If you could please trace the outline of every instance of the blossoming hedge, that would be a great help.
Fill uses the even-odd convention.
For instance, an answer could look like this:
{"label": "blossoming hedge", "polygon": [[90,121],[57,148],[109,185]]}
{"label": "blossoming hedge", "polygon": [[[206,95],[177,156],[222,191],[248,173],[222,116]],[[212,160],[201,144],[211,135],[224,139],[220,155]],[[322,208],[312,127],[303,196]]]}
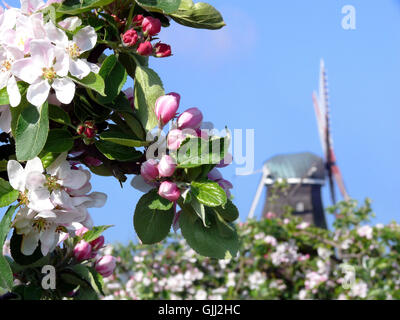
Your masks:
{"label": "blossoming hedge", "polygon": [[[115,256],[101,254],[105,240],[101,233],[110,226],[95,226],[87,209],[103,207],[107,199],[106,193],[92,191],[90,180],[93,174],[117,179],[122,184],[132,175],[131,185],[144,193],[135,208],[133,226],[144,244],[154,244],[166,238],[171,228],[180,229],[189,245],[199,254],[220,259],[236,255],[239,244],[234,222],[239,214],[231,199],[231,183],[223,178],[217,168],[223,168],[232,161],[228,149],[230,142],[229,129],[218,136],[210,122],[203,121],[203,113],[197,108],[180,109],[180,94],[173,92],[166,94],[161,79],[149,66],[153,58],[166,58],[172,54],[171,46],[158,40],[159,32],[173,20],[184,26],[207,29],[219,29],[225,25],[220,13],[209,4],[187,0],[48,0],[21,0],[21,8],[0,8],[0,208],[6,208],[0,218],[0,245],[11,235],[8,254],[0,254],[0,286],[7,291],[6,298],[32,299],[93,299],[102,293],[102,278],[111,276],[116,264]],[[43,287],[43,270],[50,270],[54,267],[55,279]],[[128,80],[133,81],[135,87],[123,90]]]}
{"label": "blossoming hedge", "polygon": [[105,299],[400,299],[400,259],[398,254],[400,243],[400,225],[394,222],[387,225],[379,224],[372,227],[366,223],[372,214],[368,199],[365,204],[359,207],[355,201],[343,202],[331,209],[337,216],[331,231],[310,226],[299,219],[289,215],[284,219],[277,218],[271,213],[268,218],[261,221],[250,221],[240,225],[239,230],[241,245],[238,256],[230,260],[218,260],[198,256],[194,251],[189,249],[178,235],[169,242],[155,246],[136,245],[132,243],[126,246],[116,245],[106,249],[120,258],[116,273],[105,280]]}

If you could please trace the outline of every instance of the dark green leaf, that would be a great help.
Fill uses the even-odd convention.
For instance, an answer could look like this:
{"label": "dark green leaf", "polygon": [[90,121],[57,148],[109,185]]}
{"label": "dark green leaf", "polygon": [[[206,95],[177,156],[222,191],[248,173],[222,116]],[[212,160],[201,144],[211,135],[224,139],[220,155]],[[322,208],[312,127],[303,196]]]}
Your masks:
{"label": "dark green leaf", "polygon": [[176,22],[182,25],[194,28],[207,29],[213,30],[222,28],[225,24],[222,15],[214,7],[209,4],[200,2],[195,4],[192,0],[182,0],[180,7],[177,11],[170,15]]}
{"label": "dark green leaf", "polygon": [[28,256],[24,255],[21,251],[21,248],[23,237],[22,235],[19,235],[14,231],[10,241],[10,245],[11,255],[15,262],[21,265],[30,265],[38,261],[38,260],[43,258],[43,256],[41,252],[40,243],[32,255]]}
{"label": "dark green leaf", "polygon": [[100,135],[100,139],[111,142],[121,145],[129,147],[138,147],[145,146],[149,144],[149,142],[144,141],[140,141],[136,136],[132,134],[130,135],[116,128],[112,128],[109,130],[105,131]]}
{"label": "dark green leaf", "polygon": [[[11,268],[9,264],[3,255],[2,251],[0,251],[0,287],[6,289],[11,290],[13,283],[13,274]],[[0,245],[2,249],[5,241],[11,227],[11,222],[16,209],[16,206],[11,206],[7,210],[0,223]]]}
{"label": "dark green leaf", "polygon": [[0,208],[8,206],[18,199],[19,193],[19,191],[12,188],[8,181],[4,180],[5,179],[0,178]]}
{"label": "dark green leaf", "polygon": [[143,154],[141,152],[137,151],[133,148],[107,141],[100,140],[95,142],[95,144],[98,150],[105,155],[108,159],[112,160],[127,161],[131,161],[136,160],[141,158]]}
{"label": "dark green leaf", "polygon": [[52,129],[51,131],[50,129],[48,136],[45,146],[44,145],[44,150],[55,153],[60,153],[71,150],[73,146],[74,143],[73,138],[71,134],[68,130],[64,129]]}
{"label": "dark green leaf", "polygon": [[16,143],[16,153],[18,161],[23,161],[30,160],[37,156],[42,150],[46,142],[49,129],[48,108],[48,103],[46,102],[39,108],[38,108],[30,104],[26,105],[20,114],[17,121],[15,137]]}
{"label": "dark green leaf", "polygon": [[158,199],[162,203],[159,195],[153,190],[141,197],[137,204],[134,215],[134,228],[140,239],[144,244],[153,244],[162,241],[169,233],[172,223],[174,215],[174,210],[172,206],[169,210],[152,209],[149,207],[157,207],[154,201]]}
{"label": "dark green leaf", "polygon": [[166,14],[170,14],[178,10],[179,6],[180,6],[181,0],[136,0],[136,2],[144,8],[150,11],[152,11],[161,12]]}
{"label": "dark green leaf", "polygon": [[225,205],[217,207],[214,207],[213,210],[217,213],[225,220],[229,222],[232,222],[239,218],[239,212],[236,206],[234,205],[230,199],[228,199]]}
{"label": "dark green leaf", "polygon": [[71,123],[70,117],[69,117],[68,113],[64,111],[61,107],[55,105],[49,104],[49,109],[48,111],[49,115],[49,119],[50,119],[58,123],[65,125],[70,125]]}
{"label": "dark green leaf", "polygon": [[196,214],[187,211],[183,211],[179,220],[179,224],[182,231],[182,234],[188,243],[190,247],[200,254],[211,258],[224,259],[235,257],[239,248],[239,242],[237,234],[234,228],[221,224],[221,222],[215,215],[211,214],[210,215],[207,209],[208,220],[210,223],[208,227],[204,227],[203,223]]}
{"label": "dark green leaf", "polygon": [[99,8],[107,5],[113,2],[115,0],[65,0],[62,4],[57,10],[60,13],[65,14],[74,15],[89,11],[95,8]]}

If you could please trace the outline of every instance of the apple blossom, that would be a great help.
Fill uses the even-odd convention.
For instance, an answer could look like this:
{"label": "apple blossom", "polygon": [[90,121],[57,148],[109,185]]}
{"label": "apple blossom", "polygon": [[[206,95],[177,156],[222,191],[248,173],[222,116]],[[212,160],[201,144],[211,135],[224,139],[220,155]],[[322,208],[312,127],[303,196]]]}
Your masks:
{"label": "apple blossom", "polygon": [[168,155],[164,155],[161,159],[158,165],[158,169],[160,177],[171,177],[174,173],[176,166],[176,162],[172,157]]}
{"label": "apple blossom", "polygon": [[159,174],[158,165],[157,161],[153,159],[150,159],[141,164],[141,175],[145,180],[150,182],[151,181],[155,180],[158,176]]}
{"label": "apple blossom", "polygon": [[21,96],[18,88],[16,80],[14,76],[11,71],[11,69],[15,61],[24,57],[24,54],[18,48],[1,46],[0,49],[0,89],[7,87],[7,91],[10,101],[10,105],[14,107],[18,106],[21,100]]}
{"label": "apple blossom", "polygon": [[96,261],[95,266],[95,270],[100,273],[103,277],[108,277],[112,275],[116,266],[116,258],[110,255],[105,255]]}
{"label": "apple blossom", "polygon": [[180,95],[176,93],[172,92],[158,98],[156,101],[155,106],[155,111],[157,118],[162,125],[163,125],[167,123],[172,119],[174,118],[179,107],[180,101]]}
{"label": "apple blossom", "polygon": [[155,56],[158,57],[166,57],[171,56],[172,52],[171,51],[171,47],[170,45],[159,42],[154,46],[155,52]]}
{"label": "apple blossom", "polygon": [[147,41],[140,43],[137,49],[137,53],[143,56],[150,56],[153,50],[153,48],[151,42]]}
{"label": "apple blossom", "polygon": [[150,17],[152,16],[148,16],[143,18],[142,25],[143,31],[146,37],[148,35],[153,36],[157,34],[161,31],[161,27],[162,27],[160,20],[156,18]]}
{"label": "apple blossom", "polygon": [[83,240],[80,240],[74,248],[73,253],[76,259],[80,262],[84,260],[90,259],[92,255],[92,245]]}
{"label": "apple blossom", "polygon": [[132,29],[131,29],[127,31],[123,34],[123,41],[124,45],[129,46],[127,47],[133,46],[137,43],[138,37],[138,35],[136,31]]}
{"label": "apple blossom", "polygon": [[203,116],[201,112],[198,108],[190,108],[183,112],[178,118],[177,122],[178,128],[182,130],[186,128],[197,129],[199,128],[203,119]]}
{"label": "apple blossom", "polygon": [[159,187],[158,193],[160,196],[173,202],[175,202],[179,199],[180,195],[180,191],[176,184],[173,182],[167,181],[165,181],[161,183]]}

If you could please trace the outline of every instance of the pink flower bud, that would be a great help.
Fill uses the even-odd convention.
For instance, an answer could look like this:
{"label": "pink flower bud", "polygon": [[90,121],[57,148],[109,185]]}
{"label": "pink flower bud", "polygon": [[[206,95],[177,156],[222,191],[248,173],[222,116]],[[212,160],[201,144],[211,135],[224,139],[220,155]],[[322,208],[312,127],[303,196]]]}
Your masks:
{"label": "pink flower bud", "polygon": [[104,246],[105,240],[104,236],[101,236],[96,239],[90,242],[91,247],[92,245],[92,250],[97,251]]}
{"label": "pink flower bud", "polygon": [[200,126],[203,119],[203,116],[201,112],[198,108],[190,108],[182,113],[178,118],[177,123],[179,129],[191,128],[192,129],[198,129]]}
{"label": "pink flower bud", "polygon": [[81,228],[75,231],[75,235],[77,236],[81,236],[80,237],[84,235],[88,230],[89,232],[89,229],[85,227],[81,227]]}
{"label": "pink flower bud", "polygon": [[156,44],[154,48],[155,48],[155,53],[156,57],[166,57],[171,56],[172,52],[171,50],[171,46],[160,42]]}
{"label": "pink flower bud", "polygon": [[223,179],[223,177],[219,170],[215,168],[213,168],[208,174],[208,179],[212,181],[217,181]]}
{"label": "pink flower bud", "polygon": [[168,133],[167,140],[167,145],[169,150],[178,150],[181,144],[185,139],[185,135],[181,130],[177,129],[173,129]]}
{"label": "pink flower bud", "polygon": [[126,46],[130,47],[135,45],[136,44],[138,39],[138,35],[136,31],[132,29],[131,29],[127,31],[123,34],[123,42]]}
{"label": "pink flower bud", "polygon": [[148,16],[144,18],[142,24],[143,31],[146,36],[148,35],[153,36],[157,34],[161,31],[161,27],[162,27],[160,20],[156,18],[150,17],[152,16]]}
{"label": "pink flower bud", "polygon": [[172,119],[174,118],[177,111],[179,107],[180,99],[180,95],[176,93],[168,93],[168,94],[161,96],[156,100],[155,107],[155,111],[157,118],[161,123],[163,125],[167,123]]}
{"label": "pink flower bud", "polygon": [[132,19],[132,23],[136,26],[141,26],[143,22],[144,16],[142,15],[137,15]]}
{"label": "pink flower bud", "polygon": [[152,54],[153,50],[153,48],[151,42],[147,41],[144,42],[139,44],[138,48],[137,49],[137,53],[143,56],[150,56]]}
{"label": "pink flower bud", "polygon": [[232,154],[228,152],[225,156],[224,159],[222,159],[220,163],[215,166],[218,168],[223,168],[231,164],[233,160]]}
{"label": "pink flower bud", "polygon": [[112,275],[116,266],[116,258],[110,255],[105,255],[96,261],[95,266],[95,270],[99,273],[104,277],[108,277]]}
{"label": "pink flower bud", "polygon": [[174,159],[170,156],[168,155],[164,155],[161,159],[158,165],[158,169],[160,177],[171,177],[174,173],[176,167],[176,163]]}
{"label": "pink flower bud", "polygon": [[91,258],[92,248],[90,244],[83,240],[81,240],[74,248],[73,253],[75,257],[79,262]]}
{"label": "pink flower bud", "polygon": [[158,177],[159,173],[158,169],[158,165],[157,161],[153,159],[150,159],[141,164],[141,176],[148,182],[155,180]]}
{"label": "pink flower bud", "polygon": [[177,201],[179,199],[180,195],[180,191],[176,184],[172,182],[168,181],[163,181],[165,182],[162,182],[159,188],[158,193],[160,196],[173,202]]}

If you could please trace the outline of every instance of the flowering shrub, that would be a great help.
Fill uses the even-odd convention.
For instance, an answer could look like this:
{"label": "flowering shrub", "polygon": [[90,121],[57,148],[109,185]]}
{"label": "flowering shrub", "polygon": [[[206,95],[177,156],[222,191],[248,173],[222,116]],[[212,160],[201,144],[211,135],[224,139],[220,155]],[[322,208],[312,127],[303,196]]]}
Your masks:
{"label": "flowering shrub", "polygon": [[400,299],[400,261],[398,253],[400,242],[400,226],[394,222],[387,225],[378,224],[373,227],[365,224],[372,213],[369,201],[359,208],[355,201],[341,203],[330,211],[338,216],[331,231],[310,226],[299,219],[289,215],[284,219],[277,218],[271,213],[267,219],[245,223],[238,228],[242,245],[238,256],[230,260],[217,260],[199,256],[178,237],[170,242],[151,247],[142,245],[114,246],[111,251],[120,259],[115,275],[105,279],[105,299]]}
{"label": "flowering shrub", "polygon": [[[200,254],[216,258],[235,256],[238,249],[238,238],[233,222],[239,215],[230,198],[231,183],[223,179],[217,168],[230,164],[230,157],[227,151],[230,141],[229,131],[223,136],[218,136],[210,123],[203,122],[203,114],[198,108],[190,108],[179,115],[180,95],[176,93],[165,94],[161,78],[149,67],[150,57],[164,58],[173,54],[170,45],[156,41],[162,28],[169,26],[171,19],[185,26],[217,30],[225,25],[220,13],[210,5],[189,0],[63,0],[21,0],[21,8],[0,8],[0,187],[0,207],[8,207],[0,223],[0,242],[2,246],[13,229],[9,245],[10,250],[0,255],[0,286],[10,292],[8,297],[27,298],[94,298],[102,292],[102,276],[110,276],[115,268],[115,257],[98,254],[104,243],[101,233],[110,226],[95,226],[87,209],[104,206],[107,194],[91,191],[91,174],[114,177],[122,184],[128,180],[127,175],[136,175],[131,181],[133,187],[145,193],[136,206],[134,217],[134,227],[143,244],[154,244],[164,239],[172,227],[180,228],[189,245]],[[42,282],[45,278],[41,270],[50,266],[55,267],[56,285],[45,289]],[[134,82],[134,88],[122,91],[129,76]]]}

